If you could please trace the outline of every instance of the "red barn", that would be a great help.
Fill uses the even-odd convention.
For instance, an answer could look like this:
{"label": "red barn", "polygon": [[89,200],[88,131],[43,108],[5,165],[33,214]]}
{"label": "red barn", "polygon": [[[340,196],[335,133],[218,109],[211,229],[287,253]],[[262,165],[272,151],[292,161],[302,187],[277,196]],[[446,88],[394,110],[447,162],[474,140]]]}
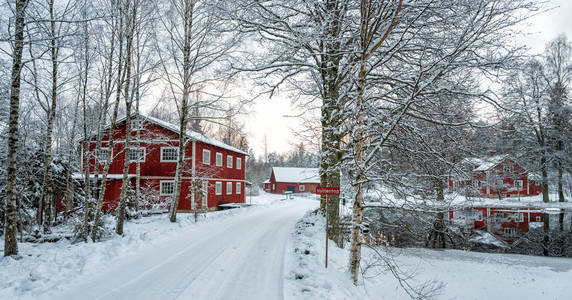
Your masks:
{"label": "red barn", "polygon": [[450,191],[463,191],[470,194],[478,195],[488,197],[508,197],[531,196],[540,194],[542,191],[541,185],[533,181],[525,169],[518,163],[508,155],[492,155],[482,158],[469,158],[465,159],[459,164],[457,172],[449,177],[449,187]]}
{"label": "red barn", "polygon": [[299,193],[315,193],[316,187],[318,187],[320,182],[319,172],[319,168],[300,168],[278,167],[273,167],[271,172],[270,181],[268,185],[271,193],[282,193],[286,192]]}
{"label": "red barn", "polygon": [[[195,209],[216,209],[218,205],[228,203],[245,203],[245,161],[247,153],[199,133],[189,130],[187,134],[187,141],[183,171],[181,194],[178,211],[187,212]],[[143,198],[159,203],[168,204],[174,194],[178,152],[179,127],[164,121],[140,114],[133,116],[131,127],[130,157],[129,178],[132,188],[135,189],[136,162],[140,161],[140,192]],[[93,181],[95,178],[95,170],[101,175],[108,151],[112,151],[112,161],[110,165],[106,191],[105,190],[103,210],[112,212],[117,206],[121,191],[123,167],[125,156],[126,118],[118,119],[114,135],[114,148],[109,150],[109,125],[103,135],[101,150],[96,154],[96,136],[89,140],[88,149],[82,149],[82,155],[89,155],[88,170]],[[196,183],[193,194],[191,190],[191,182]],[[137,141],[137,128],[139,128],[140,137]],[[76,178],[80,179],[84,175],[76,174]],[[86,167],[82,156],[83,167]]]}

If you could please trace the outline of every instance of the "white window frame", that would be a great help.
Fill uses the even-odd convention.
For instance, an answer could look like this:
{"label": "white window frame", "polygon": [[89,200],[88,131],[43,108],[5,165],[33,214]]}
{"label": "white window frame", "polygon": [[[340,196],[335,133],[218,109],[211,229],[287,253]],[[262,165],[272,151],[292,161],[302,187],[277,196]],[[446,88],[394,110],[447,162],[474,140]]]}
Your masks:
{"label": "white window frame", "polygon": [[236,160],[236,169],[241,169],[242,165],[241,167],[242,159],[239,157],[237,157]]}
{"label": "white window frame", "polygon": [[215,182],[215,195],[222,195],[222,182],[218,181],[219,182]]}
{"label": "white window frame", "polygon": [[241,183],[239,182],[236,183],[235,193],[237,194],[241,194]]}
{"label": "white window frame", "polygon": [[522,213],[516,213],[514,218],[515,220],[515,222],[520,223],[524,222],[524,214]]}
{"label": "white window frame", "polygon": [[[202,162],[203,164],[210,165],[210,150],[206,149],[203,149],[203,153]],[[206,159],[205,161],[205,157],[208,157],[207,161]]]}
{"label": "white window frame", "polygon": [[[138,119],[133,119],[129,120],[131,121],[131,131],[134,131],[138,129],[141,129],[141,121]],[[137,122],[137,124],[134,124],[134,122]]]}
{"label": "white window frame", "polygon": [[483,221],[483,211],[479,210],[474,210],[473,215],[474,213],[474,220],[477,221]]}
{"label": "white window frame", "polygon": [[504,173],[513,173],[514,171],[514,166],[511,164],[508,164],[504,165],[503,169]]}
{"label": "white window frame", "polygon": [[299,191],[304,192],[305,190],[305,186],[303,185],[299,185]]}
{"label": "white window frame", "polygon": [[[160,150],[160,162],[177,162],[178,160],[178,147],[161,147]],[[175,159],[173,160],[165,160],[163,156],[163,151],[167,149],[174,149],[175,151]]]}
{"label": "white window frame", "polygon": [[[145,162],[146,154],[146,148],[144,147],[129,147],[129,156],[130,154],[129,161],[132,162]],[[143,156],[141,160],[138,154],[138,158],[134,160],[131,159],[131,154],[135,152],[138,152],[139,150],[143,150]]]}
{"label": "white window frame", "polygon": [[[522,190],[523,188],[523,180],[514,180],[513,185],[517,190]],[[517,184],[518,183],[520,184]]]}
{"label": "white window frame", "polygon": [[507,227],[503,230],[505,237],[516,237],[517,235],[517,229],[512,227]]}
{"label": "white window frame", "polygon": [[[109,147],[101,147],[97,152],[97,158],[98,162],[103,163],[107,162],[107,158],[109,154]],[[106,151],[106,152],[103,158],[101,157],[102,151]]]}
{"label": "white window frame", "polygon": [[232,195],[232,182],[227,182],[226,185],[226,195]]}
{"label": "white window frame", "polygon": [[541,216],[536,216],[535,218],[536,222],[541,222],[542,220],[541,221]]}
{"label": "white window frame", "polygon": [[233,168],[233,156],[231,155],[227,155],[227,168]]}
{"label": "white window frame", "polygon": [[218,152],[216,152],[215,159],[215,165],[220,167],[221,165],[222,167],[223,161],[222,163],[223,157],[222,153]]}
{"label": "white window frame", "polygon": [[[174,195],[175,189],[175,181],[173,180],[161,180],[160,183],[160,195],[163,196],[170,196]],[[172,183],[173,185],[173,189],[172,193],[165,193],[163,190],[163,184],[165,183]]]}

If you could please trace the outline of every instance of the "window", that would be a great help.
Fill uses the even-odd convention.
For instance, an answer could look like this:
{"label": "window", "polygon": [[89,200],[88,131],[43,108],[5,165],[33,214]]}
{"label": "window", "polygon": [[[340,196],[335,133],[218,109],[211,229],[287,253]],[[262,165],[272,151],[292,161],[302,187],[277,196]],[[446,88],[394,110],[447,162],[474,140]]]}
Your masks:
{"label": "window", "polygon": [[300,185],[299,187],[299,191],[303,192],[304,190],[305,192],[305,186],[304,185]]}
{"label": "window", "polygon": [[519,190],[523,188],[523,180],[515,180],[514,183],[514,187],[518,190]]}
{"label": "window", "polygon": [[480,180],[476,179],[473,179],[472,182],[473,187],[478,188],[482,187],[481,186],[481,184]]}
{"label": "window", "polygon": [[507,173],[513,173],[514,169],[513,170],[513,165],[504,165],[504,172]]}
{"label": "window", "polygon": [[205,164],[209,165],[210,163],[210,150],[203,149],[203,164]]}
{"label": "window", "polygon": [[541,217],[540,216],[536,216],[535,220],[537,221],[535,222],[541,222]]}
{"label": "window", "polygon": [[98,152],[97,158],[99,162],[106,162],[109,154],[109,149],[107,148],[100,148]]}
{"label": "window", "polygon": [[222,195],[222,182],[216,182],[215,185],[215,194],[218,195]]}
{"label": "window", "polygon": [[236,194],[241,194],[241,184],[242,183],[238,182],[236,184]]}
{"label": "window", "polygon": [[275,190],[275,184],[272,184],[272,190]]}
{"label": "window", "polygon": [[178,157],[178,149],[175,147],[161,147],[161,157],[160,161],[163,162],[170,162],[177,161]]}
{"label": "window", "polygon": [[517,236],[517,232],[516,228],[504,228],[504,233],[505,237],[515,237]]}
{"label": "window", "polygon": [[474,210],[473,212],[474,216],[474,220],[477,221],[483,221],[483,212],[480,210]]}
{"label": "window", "polygon": [[174,195],[175,183],[174,181],[161,181],[160,184],[160,195]]}
{"label": "window", "polygon": [[227,195],[231,195],[232,193],[232,182],[227,182],[226,187],[226,193]]}
{"label": "window", "polygon": [[139,161],[140,162],[144,162],[145,160],[145,152],[146,154],[145,148],[130,148],[129,151],[129,158],[130,162],[135,162]]}
{"label": "window", "polygon": [[231,155],[227,155],[227,168],[232,168],[233,166],[233,157]]}
{"label": "window", "polygon": [[138,119],[132,119],[131,122],[131,130],[135,130],[140,129],[140,123]]}
{"label": "window", "polygon": [[241,158],[237,157],[236,160],[236,167],[237,169],[241,169]]}
{"label": "window", "polygon": [[522,222],[524,222],[524,217],[523,213],[516,213],[515,216],[515,221],[519,223]]}
{"label": "window", "polygon": [[218,153],[217,151],[216,156],[216,163],[215,161],[216,166],[222,166],[222,162],[223,158],[222,153]]}

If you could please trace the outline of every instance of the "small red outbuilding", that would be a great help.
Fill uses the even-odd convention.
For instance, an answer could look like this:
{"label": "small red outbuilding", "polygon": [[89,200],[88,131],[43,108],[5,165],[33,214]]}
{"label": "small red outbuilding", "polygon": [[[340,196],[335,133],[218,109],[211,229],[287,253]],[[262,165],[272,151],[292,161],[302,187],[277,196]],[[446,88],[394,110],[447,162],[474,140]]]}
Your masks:
{"label": "small red outbuilding", "polygon": [[269,183],[265,183],[265,189],[272,193],[282,193],[286,192],[299,193],[315,193],[316,187],[318,187],[320,182],[319,172],[319,168],[301,168],[279,167],[273,167],[270,178]]}

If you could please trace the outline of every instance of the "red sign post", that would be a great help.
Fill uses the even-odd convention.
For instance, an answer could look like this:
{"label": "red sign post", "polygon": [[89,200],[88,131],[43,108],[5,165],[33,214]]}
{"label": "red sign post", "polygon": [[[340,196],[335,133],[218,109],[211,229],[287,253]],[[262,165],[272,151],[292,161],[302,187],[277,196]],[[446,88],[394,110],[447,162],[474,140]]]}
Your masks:
{"label": "red sign post", "polygon": [[316,190],[316,194],[322,195],[326,195],[326,238],[325,259],[325,268],[327,268],[328,258],[328,213],[329,195],[339,195],[340,193],[340,187],[317,187]]}

